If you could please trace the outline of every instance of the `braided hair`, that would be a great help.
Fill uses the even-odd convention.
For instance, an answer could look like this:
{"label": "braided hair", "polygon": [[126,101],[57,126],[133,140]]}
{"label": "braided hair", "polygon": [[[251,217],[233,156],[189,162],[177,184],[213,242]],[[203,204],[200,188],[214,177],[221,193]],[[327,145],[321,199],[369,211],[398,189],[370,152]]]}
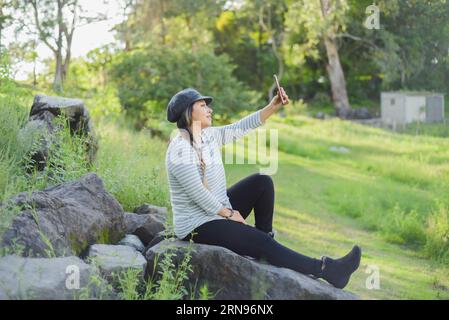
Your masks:
{"label": "braided hair", "polygon": [[194,143],[193,134],[190,129],[192,125],[193,121],[192,116],[193,108],[193,104],[190,104],[187,108],[183,113],[177,122],[177,126],[180,130],[182,136],[190,142],[190,144],[197,154],[200,161],[200,165],[203,177],[202,181],[204,186],[208,189],[208,185],[205,172],[206,168],[206,165],[201,153],[196,143]]}

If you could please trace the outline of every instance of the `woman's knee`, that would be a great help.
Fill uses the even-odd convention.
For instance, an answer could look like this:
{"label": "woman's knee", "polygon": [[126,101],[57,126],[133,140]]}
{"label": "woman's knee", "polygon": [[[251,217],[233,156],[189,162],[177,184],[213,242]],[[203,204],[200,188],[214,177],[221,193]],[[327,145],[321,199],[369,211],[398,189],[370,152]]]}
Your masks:
{"label": "woman's knee", "polygon": [[274,192],[274,185],[273,180],[271,177],[271,176],[259,173],[255,173],[252,177],[252,179],[254,179],[257,186],[264,190],[273,190]]}

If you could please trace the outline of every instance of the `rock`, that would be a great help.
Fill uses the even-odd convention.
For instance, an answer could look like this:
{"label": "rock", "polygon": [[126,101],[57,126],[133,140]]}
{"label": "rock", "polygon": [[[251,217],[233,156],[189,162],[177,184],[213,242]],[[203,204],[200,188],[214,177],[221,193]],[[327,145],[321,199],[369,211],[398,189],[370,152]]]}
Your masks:
{"label": "rock", "polygon": [[192,249],[190,263],[193,269],[186,284],[186,289],[198,288],[207,283],[209,291],[216,295],[213,299],[233,299],[237,300],[248,299],[277,299],[281,300],[296,299],[358,299],[355,295],[336,288],[324,281],[315,280],[310,277],[286,268],[277,267],[259,261],[245,258],[223,247],[191,243],[179,240],[165,240],[150,248],[145,254],[148,261],[146,277],[156,278],[159,267],[154,268],[155,259],[162,260],[165,254],[176,251],[173,261],[175,266],[179,266],[190,245]]}
{"label": "rock", "polygon": [[140,206],[136,208],[135,207],[134,213],[139,214],[154,214],[160,216],[162,219],[167,220],[167,208],[165,207],[160,207],[149,204],[144,204]]}
{"label": "rock", "polygon": [[352,119],[369,119],[373,117],[370,112],[368,108],[364,107],[356,109],[351,109],[349,114],[347,118]]}
{"label": "rock", "polygon": [[101,274],[112,281],[113,275],[131,268],[141,271],[142,280],[143,280],[144,274],[146,268],[147,262],[141,253],[132,247],[123,245],[115,245],[96,244],[94,245],[90,246],[87,259],[95,262],[95,265],[99,267]]}
{"label": "rock", "polygon": [[139,227],[135,230],[133,234],[139,237],[139,238],[143,243],[145,246],[149,244],[155,237],[158,233],[164,230],[165,230],[164,220],[159,219],[157,216],[152,215],[148,215],[147,219],[144,224]]}
{"label": "rock", "polygon": [[125,217],[126,232],[133,234],[139,237],[139,238],[145,246],[153,240],[157,233],[165,230],[165,224],[166,220],[159,215],[153,214],[143,214],[129,213],[125,213],[124,217]]}
{"label": "rock", "polygon": [[147,215],[139,215],[134,213],[126,212],[124,213],[124,217],[125,229],[127,234],[132,234],[134,231],[145,223],[147,219]]}
{"label": "rock", "polygon": [[47,259],[48,258],[26,258],[14,255],[9,255],[0,258],[0,300],[9,299],[26,299],[59,300],[85,298],[110,299],[114,299],[114,292],[108,288],[106,283],[93,268],[77,257],[72,256]]}
{"label": "rock", "polygon": [[131,234],[127,234],[122,240],[118,242],[118,245],[124,245],[132,247],[138,251],[141,252],[143,252],[145,248],[143,244],[137,236]]}
{"label": "rock", "polygon": [[333,146],[329,147],[329,150],[333,152],[344,154],[346,154],[350,153],[350,150],[347,148],[340,146]]}
{"label": "rock", "polygon": [[315,116],[315,118],[320,119],[325,119],[325,113],[323,112],[318,112]]}
{"label": "rock", "polygon": [[[30,157],[38,171],[44,170],[49,156],[49,151],[54,139],[51,138],[57,130],[53,123],[54,115],[48,111],[44,111],[40,114],[33,117],[35,118],[29,120],[22,129],[18,132],[18,140],[25,150],[33,150]],[[32,148],[33,142],[35,147]]]}
{"label": "rock", "polygon": [[144,255],[148,250],[150,248],[154,246],[160,242],[167,239],[175,238],[175,236],[173,232],[169,232],[168,230],[164,230],[157,233],[155,236],[148,244],[145,248],[143,252]]}
{"label": "rock", "polygon": [[41,94],[35,96],[30,113],[29,121],[19,133],[20,137],[32,136],[38,146],[31,156],[38,170],[42,170],[45,168],[47,161],[50,156],[50,148],[53,143],[58,143],[55,139],[54,135],[61,128],[54,125],[54,118],[60,115],[64,115],[68,120],[71,134],[77,134],[85,136],[85,140],[88,157],[91,164],[94,160],[98,147],[98,142],[93,131],[88,111],[82,100],[53,96],[48,96]]}
{"label": "rock", "polygon": [[3,235],[2,244],[14,248],[17,244],[24,247],[23,255],[36,257],[80,255],[93,243],[115,243],[122,239],[125,233],[125,227],[122,208],[115,198],[105,190],[101,179],[94,173],[89,173],[76,181],[60,184],[41,191],[35,191],[30,196],[27,192],[21,193],[11,199],[12,202],[21,208],[21,212],[13,219],[12,223]]}

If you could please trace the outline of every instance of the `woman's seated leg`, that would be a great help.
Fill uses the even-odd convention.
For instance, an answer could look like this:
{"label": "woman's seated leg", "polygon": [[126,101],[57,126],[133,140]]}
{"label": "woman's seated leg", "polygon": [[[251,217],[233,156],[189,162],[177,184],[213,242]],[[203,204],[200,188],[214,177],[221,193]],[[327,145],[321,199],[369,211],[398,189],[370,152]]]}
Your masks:
{"label": "woman's seated leg", "polygon": [[227,190],[227,194],[231,203],[232,207],[240,212],[245,220],[254,208],[255,220],[255,224],[256,228],[267,233],[272,231],[273,215],[275,198],[274,194],[274,185],[271,177],[263,174],[255,173],[244,178],[233,185]]}
{"label": "woman's seated leg", "polygon": [[[311,258],[296,252],[280,244],[266,233],[251,226],[229,220],[213,220],[202,225],[195,229],[192,238],[194,242],[204,244],[222,246],[240,255],[250,256],[258,259],[262,259],[275,266],[284,267],[306,274],[318,275],[321,269],[321,260]],[[189,236],[183,240],[190,240]]]}

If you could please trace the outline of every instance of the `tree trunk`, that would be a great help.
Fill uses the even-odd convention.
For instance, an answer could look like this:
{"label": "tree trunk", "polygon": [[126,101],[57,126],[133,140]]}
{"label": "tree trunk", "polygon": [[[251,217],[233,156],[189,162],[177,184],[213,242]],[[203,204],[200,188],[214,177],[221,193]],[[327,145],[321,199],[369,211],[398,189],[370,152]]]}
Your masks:
{"label": "tree trunk", "polygon": [[57,12],[58,34],[57,43],[55,55],[56,60],[55,73],[54,79],[53,86],[54,91],[58,93],[63,93],[63,67],[64,69],[63,62],[62,54],[63,38],[63,25],[62,6],[62,2],[59,0],[57,2]]}
{"label": "tree trunk", "polygon": [[[284,34],[283,30],[280,32],[279,39],[279,47],[276,43],[275,30],[272,29],[271,22],[271,9],[268,5],[268,18],[267,16],[268,26],[264,21],[264,11],[265,7],[262,5],[259,12],[259,27],[261,27],[268,33],[271,38],[271,48],[274,55],[277,61],[278,69],[277,75],[280,82],[284,72],[284,62],[280,53],[279,48],[283,42]],[[274,92],[277,88],[274,78],[272,84],[268,90],[268,100],[271,101],[274,96]],[[281,117],[285,116],[283,108],[280,112]]]}
{"label": "tree trunk", "polygon": [[62,93],[63,91],[63,71],[62,56],[60,51],[58,51],[55,56],[56,60],[55,73],[53,84],[53,90],[57,93]]}
{"label": "tree trunk", "polygon": [[[337,116],[343,118],[347,118],[350,116],[351,108],[347,93],[345,77],[340,61],[337,45],[335,38],[336,30],[336,26],[330,26],[325,35],[324,36],[324,43],[328,59],[328,63],[326,67],[331,85],[332,96],[336,111]],[[324,19],[327,18],[330,8],[330,0],[321,0],[321,8]]]}
{"label": "tree trunk", "polygon": [[36,66],[36,58],[34,58],[33,63],[33,88],[36,88],[37,86],[37,81]]}
{"label": "tree trunk", "polygon": [[160,0],[160,14],[161,32],[161,37],[162,45],[165,46],[166,42],[166,26],[164,20],[165,9],[164,4],[164,0]]}
{"label": "tree trunk", "polygon": [[345,78],[343,70],[341,66],[337,47],[334,39],[330,39],[329,37],[325,37],[324,41],[328,58],[328,63],[326,67],[331,84],[332,96],[336,111],[338,117],[346,118],[349,116],[351,108],[349,102],[347,94]]}

